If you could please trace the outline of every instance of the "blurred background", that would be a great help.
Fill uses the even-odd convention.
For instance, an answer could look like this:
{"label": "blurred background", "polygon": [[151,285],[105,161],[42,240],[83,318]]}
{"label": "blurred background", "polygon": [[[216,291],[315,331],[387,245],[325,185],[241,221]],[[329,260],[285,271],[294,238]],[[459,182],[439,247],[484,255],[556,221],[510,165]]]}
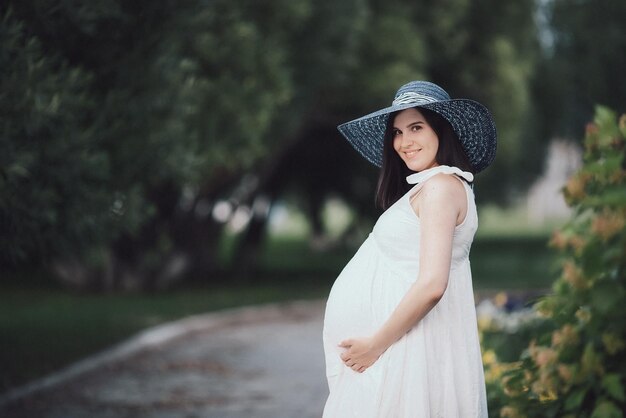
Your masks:
{"label": "blurred background", "polygon": [[570,216],[560,191],[568,177],[581,166],[581,137],[597,103],[623,113],[626,109],[626,2],[615,0],[444,0],[273,0],[93,1],[4,0],[0,10],[0,392],[110,345],[145,327],[190,314],[239,305],[326,296],[337,274],[368,233],[379,213],[373,204],[377,170],[358,155],[335,130],[337,124],[389,105],[398,87],[409,80],[426,79],[442,85],[453,97],[471,98],[486,104],[495,116],[499,140],[496,162],[475,180],[481,226],[472,250],[473,284],[480,295],[503,291],[540,293],[551,287],[556,263],[546,244],[552,230]]}

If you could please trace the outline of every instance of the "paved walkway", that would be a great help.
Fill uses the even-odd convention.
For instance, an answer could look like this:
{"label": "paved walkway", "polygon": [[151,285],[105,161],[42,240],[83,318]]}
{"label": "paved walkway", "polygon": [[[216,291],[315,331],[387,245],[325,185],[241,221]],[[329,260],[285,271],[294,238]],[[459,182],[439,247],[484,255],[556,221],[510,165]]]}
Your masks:
{"label": "paved walkway", "polygon": [[129,417],[170,418],[298,418],[319,417],[328,392],[325,379],[321,334],[324,302],[308,301],[240,309],[189,318],[149,330],[107,352],[86,360],[56,375],[16,392],[0,397],[0,416],[8,418],[124,418]]}

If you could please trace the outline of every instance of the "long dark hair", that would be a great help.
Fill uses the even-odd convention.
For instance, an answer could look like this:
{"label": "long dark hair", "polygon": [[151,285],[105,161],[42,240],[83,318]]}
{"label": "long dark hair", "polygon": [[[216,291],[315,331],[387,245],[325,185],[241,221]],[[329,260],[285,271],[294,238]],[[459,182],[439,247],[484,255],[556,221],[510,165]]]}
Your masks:
{"label": "long dark hair", "polygon": [[[393,126],[397,111],[389,115],[384,136],[383,151],[383,161],[378,181],[376,196],[376,205],[384,210],[392,205],[402,196],[408,192],[412,186],[406,182],[406,176],[413,174],[393,148]],[[456,134],[447,120],[433,111],[422,108],[417,108],[438,137],[439,142],[438,149],[435,159],[438,164],[457,167],[464,171],[476,174]]]}

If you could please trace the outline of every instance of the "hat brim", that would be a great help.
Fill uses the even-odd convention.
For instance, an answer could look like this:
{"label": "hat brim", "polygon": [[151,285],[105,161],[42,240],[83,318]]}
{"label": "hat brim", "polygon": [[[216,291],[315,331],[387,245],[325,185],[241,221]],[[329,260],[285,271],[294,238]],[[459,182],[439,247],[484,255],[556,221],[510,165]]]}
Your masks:
{"label": "hat brim", "polygon": [[467,99],[451,99],[422,104],[408,103],[388,107],[343,124],[339,125],[338,129],[353,147],[367,160],[378,167],[382,166],[383,143],[386,126],[389,114],[409,108],[424,108],[435,112],[448,121],[457,135],[476,173],[480,172],[493,162],[496,153],[497,143],[497,135],[494,121],[488,109],[483,105],[475,101]]}

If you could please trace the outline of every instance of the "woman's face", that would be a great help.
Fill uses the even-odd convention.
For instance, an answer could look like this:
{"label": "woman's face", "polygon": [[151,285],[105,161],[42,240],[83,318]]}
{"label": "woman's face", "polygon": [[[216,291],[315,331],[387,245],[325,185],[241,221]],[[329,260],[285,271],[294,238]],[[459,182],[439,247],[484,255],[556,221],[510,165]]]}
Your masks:
{"label": "woman's face", "polygon": [[435,159],[439,145],[439,141],[438,137],[421,113],[416,108],[410,108],[402,111],[397,114],[394,120],[393,127],[393,146],[395,150],[410,170],[417,172],[425,170],[439,165]]}

